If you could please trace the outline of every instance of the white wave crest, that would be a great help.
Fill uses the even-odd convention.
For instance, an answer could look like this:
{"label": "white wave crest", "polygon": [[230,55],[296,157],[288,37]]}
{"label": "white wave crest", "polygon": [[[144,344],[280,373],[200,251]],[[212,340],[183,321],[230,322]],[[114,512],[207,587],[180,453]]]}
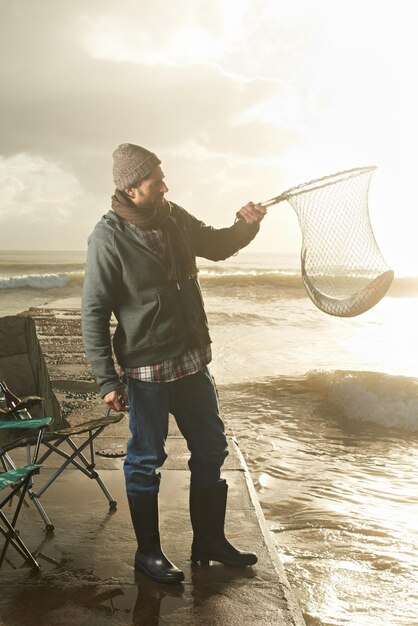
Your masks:
{"label": "white wave crest", "polygon": [[411,431],[418,431],[418,380],[414,378],[384,374],[376,372],[346,372],[339,371],[327,373],[312,372],[309,377],[315,388],[322,388],[331,402],[346,419],[374,423],[383,427],[394,428]]}
{"label": "white wave crest", "polygon": [[66,286],[71,282],[77,283],[82,281],[83,276],[83,272],[69,272],[65,273],[33,274],[6,277],[0,277],[0,289],[11,289],[34,288],[41,289],[58,288]]}
{"label": "white wave crest", "polygon": [[204,268],[199,270],[199,277],[239,277],[243,276],[254,277],[276,276],[280,277],[287,276],[291,277],[300,275],[300,270],[271,269],[273,270],[261,269],[246,269],[230,268],[226,269],[220,266],[220,268],[210,269]]}

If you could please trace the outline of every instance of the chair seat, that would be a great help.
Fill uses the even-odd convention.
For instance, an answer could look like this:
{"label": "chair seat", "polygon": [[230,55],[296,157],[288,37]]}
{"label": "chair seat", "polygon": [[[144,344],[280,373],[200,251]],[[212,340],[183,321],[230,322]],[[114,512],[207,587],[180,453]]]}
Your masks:
{"label": "chair seat", "polygon": [[6,487],[13,485],[30,474],[35,474],[39,473],[40,465],[29,465],[16,469],[10,470],[6,472],[0,473],[0,490]]}
{"label": "chair seat", "polygon": [[[57,440],[59,438],[65,438],[85,433],[121,421],[125,414],[123,413],[116,413],[92,419],[64,429],[54,430],[44,430],[43,442],[49,442]],[[25,430],[36,428],[51,423],[52,418],[39,418],[31,420],[24,420],[4,421],[0,419],[0,429],[5,429],[9,428]],[[36,442],[36,436],[24,435],[6,445],[0,447],[3,452],[5,452],[16,447],[22,447],[28,445],[34,445]]]}
{"label": "chair seat", "polygon": [[115,413],[108,416],[103,416],[99,418],[92,419],[73,426],[55,431],[46,431],[44,435],[44,441],[63,436],[67,437],[70,436],[84,433],[101,427],[105,427],[111,424],[120,422],[125,414],[123,413]]}

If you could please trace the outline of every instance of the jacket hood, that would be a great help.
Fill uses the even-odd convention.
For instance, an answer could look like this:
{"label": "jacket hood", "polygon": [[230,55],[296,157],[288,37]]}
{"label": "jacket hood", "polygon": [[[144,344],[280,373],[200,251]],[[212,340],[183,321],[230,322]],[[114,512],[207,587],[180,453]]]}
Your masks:
{"label": "jacket hood", "polygon": [[122,232],[124,232],[123,219],[116,214],[111,208],[106,214],[102,216],[101,220],[99,221],[98,225],[102,225],[109,226],[115,230]]}

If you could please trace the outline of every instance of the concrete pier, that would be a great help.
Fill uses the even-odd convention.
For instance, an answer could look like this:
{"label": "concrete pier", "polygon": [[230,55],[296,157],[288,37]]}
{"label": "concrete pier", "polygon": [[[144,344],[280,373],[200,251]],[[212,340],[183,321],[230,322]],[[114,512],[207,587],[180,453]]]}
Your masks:
{"label": "concrete pier", "polygon": [[[8,553],[9,559],[0,572],[0,625],[5,626],[52,626],[150,624],[228,626],[247,625],[303,626],[304,622],[270,537],[249,473],[235,437],[228,431],[230,454],[225,463],[223,474],[230,486],[225,533],[235,546],[257,552],[259,560],[255,566],[242,569],[212,563],[209,567],[193,566],[189,560],[192,534],[188,510],[188,449],[172,417],[167,448],[168,458],[161,471],[162,476],[160,506],[161,532],[163,548],[169,558],[185,572],[185,582],[174,586],[155,583],[133,569],[133,558],[136,545],[124,489],[123,458],[104,458],[97,455],[97,469],[118,504],[116,511],[109,511],[107,501],[96,483],[74,469],[67,469],[41,499],[55,527],[54,533],[45,533],[43,522],[31,502],[22,511],[19,527],[29,549],[35,553],[42,568],[40,574],[32,574],[12,549]],[[37,310],[29,312],[36,320],[40,337],[57,394],[72,422],[77,423],[86,415],[97,416],[103,413],[102,401],[94,395],[93,383],[76,348],[80,345],[78,312]],[[97,441],[96,449],[116,453],[124,449],[129,434],[127,418],[106,429]],[[35,479],[44,481],[55,465],[51,457]],[[64,327],[73,329],[68,335],[63,332]],[[25,454],[22,449],[14,457]]]}

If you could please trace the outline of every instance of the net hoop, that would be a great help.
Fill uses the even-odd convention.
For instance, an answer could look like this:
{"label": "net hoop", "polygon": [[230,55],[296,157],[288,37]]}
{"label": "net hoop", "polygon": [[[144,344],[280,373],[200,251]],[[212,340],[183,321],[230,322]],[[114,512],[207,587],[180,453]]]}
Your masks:
{"label": "net hoop", "polygon": [[364,166],[342,171],[303,183],[299,185],[290,188],[279,195],[266,201],[259,203],[266,208],[286,200],[292,197],[306,193],[325,187],[342,182],[363,174],[374,171],[378,166]]}
{"label": "net hoop", "polygon": [[379,302],[387,292],[394,278],[394,273],[388,266],[379,249],[373,233],[368,210],[368,195],[369,185],[376,166],[363,166],[342,171],[306,182],[288,189],[276,197],[261,203],[266,208],[283,201],[288,201],[297,214],[302,234],[301,273],[306,292],[314,304],[325,313],[340,317],[352,317],[362,314]]}

